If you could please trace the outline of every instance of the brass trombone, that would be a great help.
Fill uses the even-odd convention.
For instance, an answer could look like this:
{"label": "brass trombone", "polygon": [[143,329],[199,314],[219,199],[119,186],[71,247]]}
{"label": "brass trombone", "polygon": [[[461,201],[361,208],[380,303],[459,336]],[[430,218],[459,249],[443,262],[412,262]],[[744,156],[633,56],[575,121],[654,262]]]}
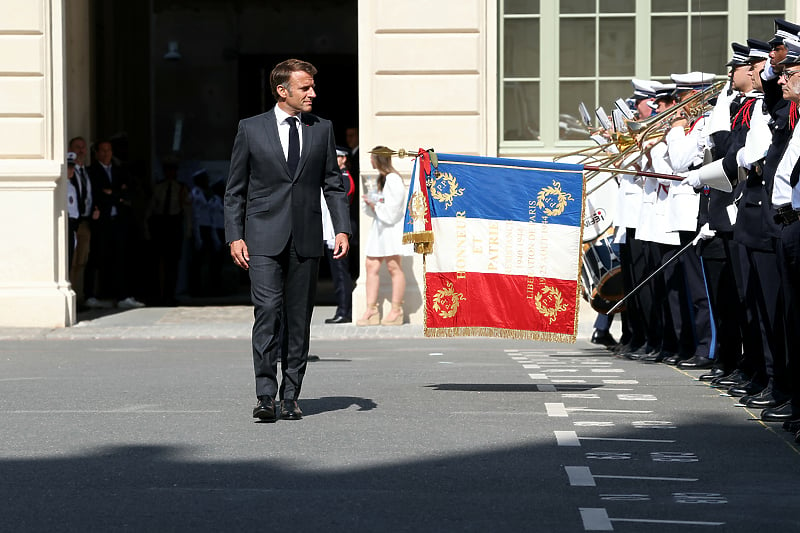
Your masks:
{"label": "brass trombone", "polygon": [[684,112],[691,117],[697,117],[704,112],[708,103],[713,97],[717,95],[727,82],[727,78],[717,81],[707,88],[695,94],[683,101],[656,115],[640,121],[627,121],[627,125],[628,129],[641,145],[643,141],[650,137],[653,132],[666,128],[678,113]]}

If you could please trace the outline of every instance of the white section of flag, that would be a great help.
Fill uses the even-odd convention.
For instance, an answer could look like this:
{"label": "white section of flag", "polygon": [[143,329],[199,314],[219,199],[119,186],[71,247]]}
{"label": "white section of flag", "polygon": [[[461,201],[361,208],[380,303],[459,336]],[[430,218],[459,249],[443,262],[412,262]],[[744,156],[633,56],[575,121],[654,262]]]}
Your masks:
{"label": "white section of flag", "polygon": [[511,221],[502,221],[456,217],[438,217],[432,219],[432,228],[436,237],[433,254],[428,256],[425,267],[428,272],[469,272],[540,277],[567,280],[576,280],[580,242],[580,228],[575,226]]}

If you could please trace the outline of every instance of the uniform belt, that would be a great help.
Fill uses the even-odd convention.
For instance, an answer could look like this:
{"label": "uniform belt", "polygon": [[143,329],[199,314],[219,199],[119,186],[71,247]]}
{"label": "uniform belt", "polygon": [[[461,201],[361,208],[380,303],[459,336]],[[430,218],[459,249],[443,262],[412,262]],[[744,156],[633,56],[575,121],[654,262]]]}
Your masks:
{"label": "uniform belt", "polygon": [[787,204],[788,205],[781,206],[776,209],[776,213],[774,217],[775,222],[779,224],[789,225],[799,220],[800,220],[800,211],[793,209],[791,205]]}

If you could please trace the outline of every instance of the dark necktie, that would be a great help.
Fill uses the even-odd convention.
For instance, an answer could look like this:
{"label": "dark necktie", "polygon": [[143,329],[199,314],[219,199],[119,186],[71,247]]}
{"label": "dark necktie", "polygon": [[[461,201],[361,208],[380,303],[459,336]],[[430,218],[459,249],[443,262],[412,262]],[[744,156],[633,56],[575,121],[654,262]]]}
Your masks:
{"label": "dark necktie", "polygon": [[797,162],[796,162],[790,175],[790,184],[793,189],[800,180],[800,159],[799,157]]}
{"label": "dark necktie", "polygon": [[296,117],[288,117],[288,121],[290,129],[289,132],[289,140],[287,162],[291,175],[294,176],[300,159],[300,145],[299,134],[296,123],[297,119]]}
{"label": "dark necktie", "polygon": [[79,217],[83,216],[82,203],[82,196],[80,188],[77,179],[74,174],[69,180],[73,187],[75,188],[78,195],[77,201],[78,203],[77,207],[79,211]]}
{"label": "dark necktie", "polygon": [[78,194],[78,202],[79,216],[83,217],[85,214],[86,188],[86,183],[82,167],[75,167],[75,186],[77,190]]}

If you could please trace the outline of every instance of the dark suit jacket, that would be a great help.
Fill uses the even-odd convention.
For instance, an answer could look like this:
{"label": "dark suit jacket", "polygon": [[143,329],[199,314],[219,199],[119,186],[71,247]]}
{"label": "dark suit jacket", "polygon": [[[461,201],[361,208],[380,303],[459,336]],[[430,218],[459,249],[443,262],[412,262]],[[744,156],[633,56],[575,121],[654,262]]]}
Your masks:
{"label": "dark suit jacket", "polygon": [[312,114],[301,113],[302,150],[295,176],[290,175],[279,137],[275,113],[273,109],[265,113],[240,121],[231,156],[231,164],[225,192],[225,233],[227,242],[244,239],[250,255],[276,256],[283,250],[291,235],[298,254],[305,257],[320,257],[323,253],[323,246],[320,192],[322,188],[331,216],[335,233],[351,234],[346,195],[336,160],[334,138],[331,123]]}
{"label": "dark suit jacket", "polygon": [[[108,219],[111,215],[112,207],[117,207],[117,215],[129,216],[130,208],[129,194],[130,190],[129,178],[122,166],[112,165],[112,180],[108,179],[108,174],[99,162],[90,166],[88,171],[93,193],[93,204],[100,210],[100,220]],[[108,189],[112,191],[110,195],[103,192]]]}

